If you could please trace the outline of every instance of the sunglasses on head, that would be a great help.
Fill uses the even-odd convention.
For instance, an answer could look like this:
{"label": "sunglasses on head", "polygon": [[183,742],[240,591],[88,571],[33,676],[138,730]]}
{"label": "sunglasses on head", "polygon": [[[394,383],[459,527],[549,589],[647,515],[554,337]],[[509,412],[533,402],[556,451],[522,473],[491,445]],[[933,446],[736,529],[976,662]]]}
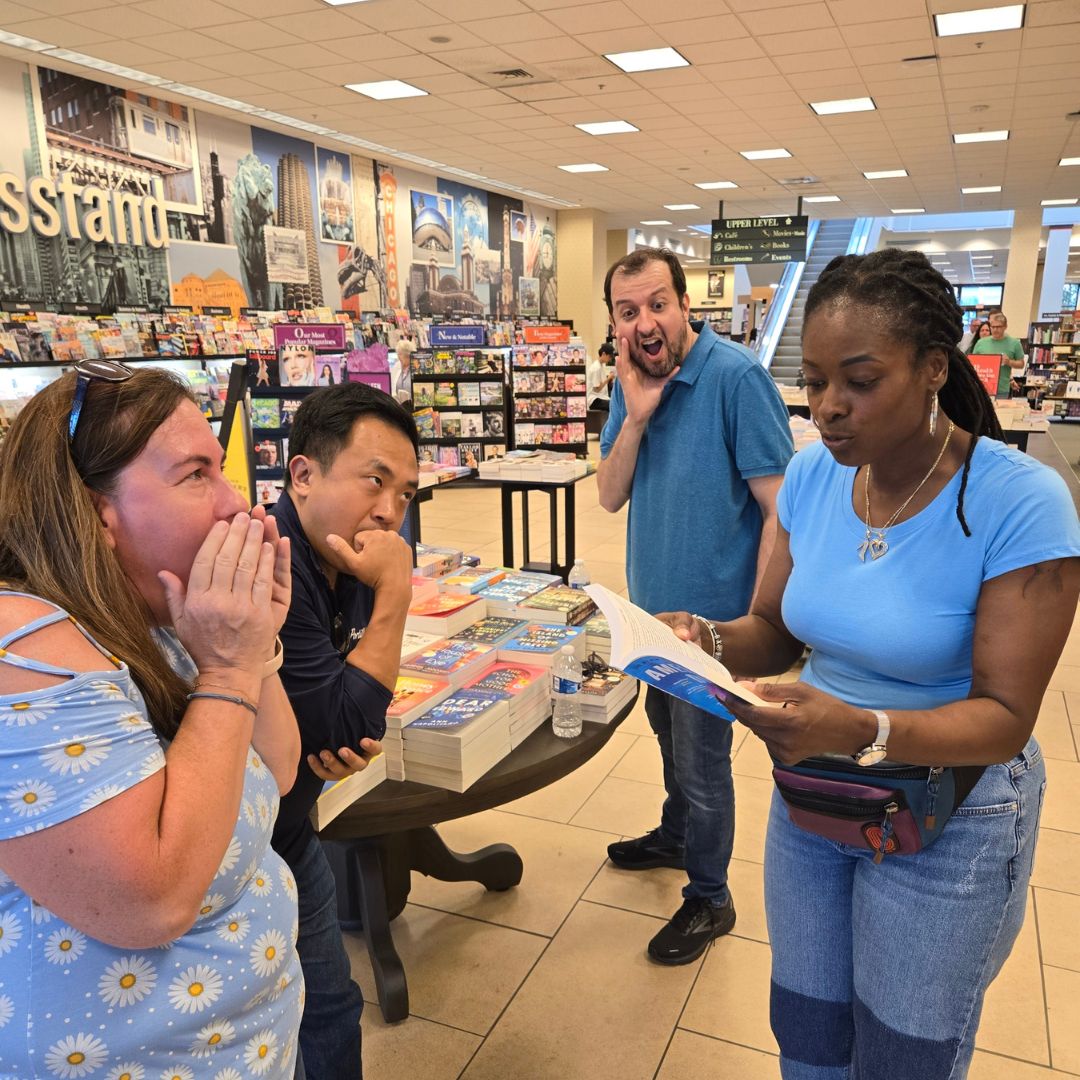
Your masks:
{"label": "sunglasses on head", "polygon": [[89,385],[95,379],[115,383],[127,381],[135,374],[131,369],[119,363],[101,359],[89,359],[76,362],[73,366],[77,376],[77,380],[68,422],[69,445],[74,439]]}

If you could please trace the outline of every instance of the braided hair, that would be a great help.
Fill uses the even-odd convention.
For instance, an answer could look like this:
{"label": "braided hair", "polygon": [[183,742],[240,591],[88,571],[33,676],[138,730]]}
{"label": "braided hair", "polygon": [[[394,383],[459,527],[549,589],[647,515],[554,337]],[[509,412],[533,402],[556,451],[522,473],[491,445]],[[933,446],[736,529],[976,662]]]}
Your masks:
{"label": "braided hair", "polygon": [[966,537],[971,534],[962,509],[975,443],[981,435],[1004,442],[1004,435],[990,397],[966,355],[957,346],[963,335],[963,319],[952,285],[931,264],[921,251],[886,249],[863,255],[843,255],[831,260],[809,292],[804,312],[804,326],[816,309],[842,298],[873,309],[887,320],[892,338],[912,345],[918,363],[932,349],[942,349],[948,358],[947,380],[938,393],[939,407],[952,422],[973,435],[965,457],[956,513]]}

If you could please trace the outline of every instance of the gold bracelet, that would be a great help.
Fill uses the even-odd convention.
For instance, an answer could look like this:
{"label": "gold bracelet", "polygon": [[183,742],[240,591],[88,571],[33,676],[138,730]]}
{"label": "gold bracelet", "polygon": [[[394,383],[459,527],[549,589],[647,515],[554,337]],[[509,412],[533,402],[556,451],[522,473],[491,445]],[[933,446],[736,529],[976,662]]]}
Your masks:
{"label": "gold bracelet", "polygon": [[262,675],[263,679],[269,678],[280,670],[283,660],[283,648],[280,637],[276,635],[275,640],[275,651],[273,657],[269,660],[265,662]]}

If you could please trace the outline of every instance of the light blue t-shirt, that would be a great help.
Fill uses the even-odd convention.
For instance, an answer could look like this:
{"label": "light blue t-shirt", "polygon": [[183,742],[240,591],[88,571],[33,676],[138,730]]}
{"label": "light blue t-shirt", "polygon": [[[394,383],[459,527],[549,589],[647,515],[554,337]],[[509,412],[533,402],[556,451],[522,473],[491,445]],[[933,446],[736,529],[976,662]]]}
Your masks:
{"label": "light blue t-shirt", "polygon": [[858,551],[867,530],[851,505],[855,469],[837,464],[822,443],[799,452],[787,471],[778,502],[780,522],[789,533],[793,567],[783,598],[782,617],[791,633],[814,649],[801,678],[838,698],[860,707],[905,709],[930,708],[968,697],[972,675],[972,649],[976,608],[982,583],[1024,566],[1080,554],[1080,523],[1067,487],[1057,474],[1027,455],[991,439],[980,438],[975,448],[964,499],[964,516],[972,535],[966,538],[956,515],[960,469],[926,509],[887,530],[888,552],[878,560],[860,561]]}
{"label": "light blue t-shirt", "polygon": [[[692,324],[700,336],[667,386],[640,443],[631,492],[627,536],[627,576],[631,601],[650,612],[690,610],[716,620],[728,620],[746,613],[753,590],[762,517],[747,480],[783,473],[793,451],[787,412],[775,384],[752,351],[717,336],[707,325]],[[612,390],[609,418],[601,435],[601,457],[609,455],[627,415],[621,385]]]}

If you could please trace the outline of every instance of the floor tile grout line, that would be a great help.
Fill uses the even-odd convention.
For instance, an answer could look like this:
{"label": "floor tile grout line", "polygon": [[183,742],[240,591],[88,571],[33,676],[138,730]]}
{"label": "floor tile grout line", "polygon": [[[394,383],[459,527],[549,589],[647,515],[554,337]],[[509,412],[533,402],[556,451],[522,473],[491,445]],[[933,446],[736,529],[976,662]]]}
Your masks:
{"label": "floor tile grout line", "polygon": [[424,910],[457,917],[488,926],[520,933],[550,941],[554,934],[549,934],[539,931],[497,922],[475,915],[455,910],[450,910],[425,903],[409,901],[407,905]]}
{"label": "floor tile grout line", "polygon": [[1043,1003],[1044,1024],[1049,1065],[1052,1069],[1054,1054],[1049,1017],[1049,1006],[1045,974],[1046,963],[1044,959],[1038,910],[1038,903],[1033,888],[1029,883],[1030,899],[1030,916],[1033,920],[1039,964],[1039,972]]}
{"label": "floor tile grout line", "polygon": [[780,1055],[778,1050],[766,1050],[760,1047],[730,1039],[725,1039],[693,1028],[680,1026],[677,1030],[687,1032],[717,1042],[764,1054],[778,1059]]}

